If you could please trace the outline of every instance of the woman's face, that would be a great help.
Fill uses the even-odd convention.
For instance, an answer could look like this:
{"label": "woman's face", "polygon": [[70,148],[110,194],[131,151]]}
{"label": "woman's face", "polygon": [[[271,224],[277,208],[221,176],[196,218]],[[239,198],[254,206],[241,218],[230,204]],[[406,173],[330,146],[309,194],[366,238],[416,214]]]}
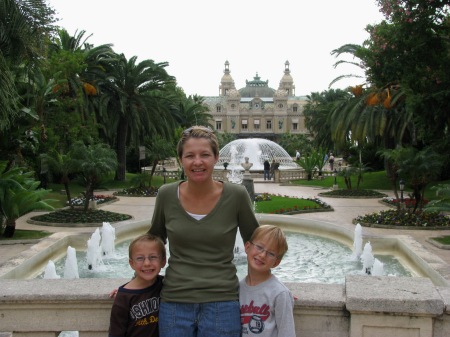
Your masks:
{"label": "woman's face", "polygon": [[210,141],[204,138],[191,138],[185,142],[183,148],[183,153],[181,158],[181,162],[188,180],[194,182],[199,182],[206,181],[211,179],[214,167],[218,160],[218,157],[214,155]]}

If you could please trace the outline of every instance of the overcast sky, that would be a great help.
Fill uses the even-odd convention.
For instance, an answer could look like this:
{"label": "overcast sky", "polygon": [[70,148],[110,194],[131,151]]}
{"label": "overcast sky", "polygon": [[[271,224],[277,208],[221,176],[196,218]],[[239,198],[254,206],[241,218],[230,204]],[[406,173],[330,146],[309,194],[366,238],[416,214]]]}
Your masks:
{"label": "overcast sky", "polygon": [[[276,90],[284,73],[284,62],[288,60],[298,96],[326,90],[331,81],[338,76],[350,73],[362,74],[356,67],[332,66],[338,60],[330,54],[332,50],[348,43],[362,44],[369,36],[365,29],[366,25],[379,23],[383,19],[375,0],[329,0],[311,1],[289,0],[270,1],[266,0],[231,0],[225,1],[203,0],[130,0],[126,1],[104,0],[47,0],[56,11],[60,20],[59,24],[73,36],[76,30],[86,30],[85,36],[93,34],[87,41],[95,45],[112,43],[115,52],[125,54],[127,58],[138,56],[138,62],[149,58],[156,62],[168,62],[167,72],[176,77],[178,84],[188,95],[217,96],[225,62],[229,61],[231,74],[238,89],[245,87],[245,80],[252,80],[257,72],[262,80],[269,80],[269,86]],[[364,81],[355,79],[339,82],[331,88],[344,88]]]}

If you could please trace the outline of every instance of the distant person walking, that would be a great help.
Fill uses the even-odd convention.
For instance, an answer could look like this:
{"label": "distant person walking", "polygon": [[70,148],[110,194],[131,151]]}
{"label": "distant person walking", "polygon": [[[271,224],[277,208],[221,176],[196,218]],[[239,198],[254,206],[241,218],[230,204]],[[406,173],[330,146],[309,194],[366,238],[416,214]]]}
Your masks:
{"label": "distant person walking", "polygon": [[333,171],[334,167],[334,161],[335,159],[332,153],[331,152],[328,160],[330,166],[330,170]]}
{"label": "distant person walking", "polygon": [[274,179],[274,176],[275,170],[277,167],[277,162],[276,164],[275,159],[273,159],[271,164],[270,165],[270,171],[269,180]]}
{"label": "distant person walking", "polygon": [[270,180],[270,164],[268,160],[266,159],[264,162],[264,180]]}

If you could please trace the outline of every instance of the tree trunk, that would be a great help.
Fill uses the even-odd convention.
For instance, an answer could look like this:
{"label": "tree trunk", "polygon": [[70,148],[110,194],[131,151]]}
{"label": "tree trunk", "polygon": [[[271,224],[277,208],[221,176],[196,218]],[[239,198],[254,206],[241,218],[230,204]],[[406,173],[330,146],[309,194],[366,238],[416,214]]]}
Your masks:
{"label": "tree trunk", "polygon": [[12,238],[15,232],[16,226],[16,219],[6,219],[6,226],[3,233],[3,236],[7,238]]}
{"label": "tree trunk", "polygon": [[63,185],[64,185],[65,190],[69,206],[73,209],[73,208],[70,192],[69,185],[66,181]]}
{"label": "tree trunk", "polygon": [[127,139],[128,125],[127,121],[122,117],[118,125],[117,144],[117,155],[118,165],[116,173],[115,180],[120,181],[125,181],[126,175],[126,147]]}

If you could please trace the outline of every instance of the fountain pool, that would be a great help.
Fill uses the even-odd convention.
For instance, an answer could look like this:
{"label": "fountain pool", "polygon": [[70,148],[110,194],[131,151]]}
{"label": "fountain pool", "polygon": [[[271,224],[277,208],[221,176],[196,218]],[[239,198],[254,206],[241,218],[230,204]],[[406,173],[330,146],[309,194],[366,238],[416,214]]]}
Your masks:
{"label": "fountain pool", "polygon": [[[289,246],[289,250],[278,267],[274,269],[275,275],[285,282],[301,282],[337,284],[344,284],[346,274],[364,274],[363,263],[360,259],[355,258],[352,250],[345,245],[331,239],[318,236],[286,231]],[[103,263],[99,264],[94,269],[89,269],[87,252],[77,251],[78,271],[81,278],[131,278],[133,272],[128,263],[128,248],[130,239],[117,245],[114,253],[103,259]],[[378,255],[373,256],[384,264],[384,275],[401,276],[411,276],[411,272],[406,268],[392,255]],[[237,242],[234,262],[237,268],[237,274],[240,279],[246,275],[246,256],[240,236]],[[60,259],[55,264],[57,276],[66,274],[64,259]]]}

